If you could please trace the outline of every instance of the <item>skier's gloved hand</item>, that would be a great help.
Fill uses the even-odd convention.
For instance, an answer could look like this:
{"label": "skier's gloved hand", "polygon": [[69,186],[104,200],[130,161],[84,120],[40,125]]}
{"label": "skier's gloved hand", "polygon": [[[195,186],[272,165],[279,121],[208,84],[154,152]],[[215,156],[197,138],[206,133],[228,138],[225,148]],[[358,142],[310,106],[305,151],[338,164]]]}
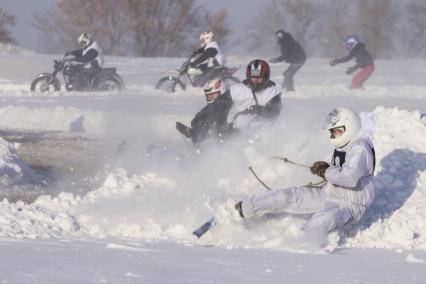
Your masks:
{"label": "skier's gloved hand", "polygon": [[350,67],[346,70],[346,74],[348,75],[352,74],[356,69],[357,71],[357,67],[353,66],[354,67]]}
{"label": "skier's gloved hand", "polygon": [[338,62],[339,64],[338,59],[334,59],[330,61],[329,64],[331,67],[332,67],[338,64]]}
{"label": "skier's gloved hand", "polygon": [[330,165],[326,162],[322,161],[316,161],[310,168],[311,173],[317,175],[322,178],[325,179],[325,173],[327,169]]}

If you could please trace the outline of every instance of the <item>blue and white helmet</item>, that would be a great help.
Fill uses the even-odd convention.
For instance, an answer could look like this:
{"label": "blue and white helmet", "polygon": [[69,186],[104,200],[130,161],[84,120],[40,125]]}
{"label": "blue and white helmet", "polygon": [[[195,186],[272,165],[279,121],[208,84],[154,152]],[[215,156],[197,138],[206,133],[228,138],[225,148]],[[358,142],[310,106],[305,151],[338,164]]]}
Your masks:
{"label": "blue and white helmet", "polygon": [[345,46],[349,53],[350,52],[351,52],[356,45],[360,42],[357,36],[355,35],[349,35],[342,43],[342,45]]}

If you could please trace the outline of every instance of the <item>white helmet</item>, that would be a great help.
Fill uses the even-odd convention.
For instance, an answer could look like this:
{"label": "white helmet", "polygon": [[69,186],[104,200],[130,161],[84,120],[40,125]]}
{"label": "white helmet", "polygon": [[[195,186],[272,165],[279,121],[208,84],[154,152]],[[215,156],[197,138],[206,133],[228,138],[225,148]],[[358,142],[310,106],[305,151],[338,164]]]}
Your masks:
{"label": "white helmet", "polygon": [[93,41],[93,36],[89,33],[83,33],[78,37],[78,41],[79,45],[83,48],[85,48],[90,45]]}
{"label": "white helmet", "polygon": [[346,47],[349,52],[351,52],[354,47],[360,42],[357,36],[355,35],[349,35],[342,43],[342,45]]}
{"label": "white helmet", "polygon": [[218,97],[223,94],[226,90],[226,88],[222,81],[219,79],[212,79],[214,80],[210,80],[205,84],[204,89],[204,95],[205,93],[207,103],[211,103],[215,101],[217,97]]}
{"label": "white helmet", "polygon": [[210,31],[205,31],[202,33],[201,34],[199,38],[200,42],[202,42],[203,45],[205,45],[213,41],[214,41],[214,33]]}
{"label": "white helmet", "polygon": [[[324,127],[330,131],[330,143],[336,147],[339,148],[344,146],[357,136],[361,126],[360,117],[353,111],[347,108],[337,108],[332,110],[328,115],[325,121]],[[339,137],[335,137],[332,130],[338,128],[342,128],[343,132]]]}

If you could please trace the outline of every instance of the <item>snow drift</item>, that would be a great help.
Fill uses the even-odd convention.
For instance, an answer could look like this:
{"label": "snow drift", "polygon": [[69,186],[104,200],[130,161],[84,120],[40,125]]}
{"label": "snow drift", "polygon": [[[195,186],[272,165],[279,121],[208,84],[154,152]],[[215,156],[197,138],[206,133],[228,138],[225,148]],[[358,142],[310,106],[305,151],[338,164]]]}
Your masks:
{"label": "snow drift", "polygon": [[[286,164],[269,160],[268,155],[275,153],[296,153],[300,162],[311,163],[311,159],[329,159],[328,155],[317,155],[331,151],[326,139],[317,139],[326,136],[314,124],[308,132],[297,133],[281,119],[270,127],[275,131],[259,131],[256,135],[243,138],[244,147],[237,143],[194,156],[181,154],[189,149],[182,148],[175,152],[165,151],[165,156],[144,157],[140,160],[143,171],[127,170],[119,166],[109,174],[101,187],[82,196],[62,192],[58,197],[41,196],[33,204],[10,203],[5,200],[1,203],[0,236],[37,238],[42,237],[63,237],[88,236],[97,238],[107,236],[131,238],[149,241],[168,240],[191,243],[195,241],[191,234],[192,230],[213,214],[219,219],[219,225],[198,242],[230,247],[259,247],[281,249],[289,248],[287,241],[298,234],[299,225],[304,222],[304,218],[285,215],[241,222],[232,208],[235,202],[243,197],[263,189],[247,172],[246,165],[253,165],[264,180],[272,186],[284,186],[303,183],[311,179],[310,175]],[[341,233],[343,245],[354,247],[398,248],[426,250],[426,139],[426,128],[418,111],[410,112],[402,109],[378,107],[372,113],[376,121],[376,131],[373,137],[377,158],[376,174],[377,188],[376,197],[360,224]]]}

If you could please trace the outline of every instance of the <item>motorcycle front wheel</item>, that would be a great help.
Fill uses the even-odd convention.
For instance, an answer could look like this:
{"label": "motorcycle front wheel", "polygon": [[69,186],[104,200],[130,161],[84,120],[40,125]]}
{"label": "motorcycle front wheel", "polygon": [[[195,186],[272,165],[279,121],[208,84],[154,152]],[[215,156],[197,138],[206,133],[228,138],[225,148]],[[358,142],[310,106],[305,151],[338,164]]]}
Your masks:
{"label": "motorcycle front wheel", "polygon": [[35,92],[45,93],[57,91],[60,91],[61,85],[60,87],[60,82],[55,76],[52,81],[51,79],[51,75],[49,74],[45,74],[47,75],[40,76],[35,79],[31,84],[31,91],[37,91]]}
{"label": "motorcycle front wheel", "polygon": [[178,86],[183,90],[185,90],[185,85],[179,80],[177,78],[168,76],[169,77],[164,77],[160,79],[157,83],[155,88],[161,90],[171,93],[175,92],[176,90],[176,86]]}

